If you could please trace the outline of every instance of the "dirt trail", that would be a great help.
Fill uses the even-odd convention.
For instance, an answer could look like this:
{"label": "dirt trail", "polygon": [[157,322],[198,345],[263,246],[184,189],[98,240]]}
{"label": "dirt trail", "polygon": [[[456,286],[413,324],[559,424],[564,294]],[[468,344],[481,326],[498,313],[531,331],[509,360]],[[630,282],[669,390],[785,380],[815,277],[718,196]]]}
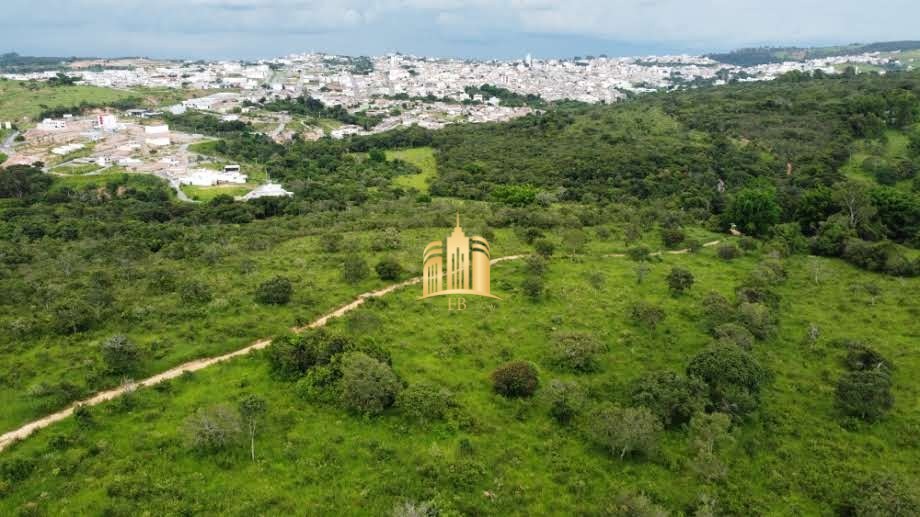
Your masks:
{"label": "dirt trail", "polygon": [[[35,431],[62,420],[73,414],[75,408],[80,405],[93,406],[108,401],[136,388],[151,386],[167,380],[176,378],[187,372],[192,372],[268,347],[271,343],[271,339],[262,339],[251,344],[244,348],[219,356],[194,360],[175,367],[145,379],[98,393],[91,397],[74,403],[64,409],[41,418],[0,436],[0,452],[16,441],[27,437]],[[420,283],[422,277],[417,277],[377,290],[363,293],[351,302],[321,316],[306,326],[291,329],[295,332],[301,332],[307,329],[319,328],[327,324],[330,319],[340,317],[357,308],[370,298],[383,296],[404,287]],[[526,255],[512,255],[491,260],[492,264],[521,258]]]}
{"label": "dirt trail", "polygon": [[[41,418],[0,436],[0,452],[16,441],[27,437],[35,431],[71,416],[78,405],[94,406],[115,398],[125,393],[140,387],[152,386],[167,380],[176,378],[187,372],[193,372],[268,347],[271,343],[271,339],[261,339],[241,349],[223,355],[190,361],[145,379],[100,392],[91,397],[74,403],[64,409]],[[331,319],[343,316],[357,308],[370,298],[383,296],[404,287],[421,283],[421,277],[414,278],[373,291],[363,293],[349,303],[323,315],[307,325],[292,329],[295,332],[301,332],[307,329],[319,328],[327,324]],[[523,258],[528,255],[512,255],[491,260],[491,264]],[[689,249],[667,251],[670,254],[688,253]],[[721,241],[716,240],[702,245],[706,247],[713,246]],[[623,254],[610,254],[606,257],[623,257]],[[652,255],[660,255],[661,251]]]}

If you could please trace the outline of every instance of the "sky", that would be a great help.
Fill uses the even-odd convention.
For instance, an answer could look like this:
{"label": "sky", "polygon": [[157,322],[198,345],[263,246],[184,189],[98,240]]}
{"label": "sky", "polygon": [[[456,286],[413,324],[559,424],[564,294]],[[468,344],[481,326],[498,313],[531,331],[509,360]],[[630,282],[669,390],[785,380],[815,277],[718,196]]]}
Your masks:
{"label": "sky", "polygon": [[920,39],[920,3],[916,0],[707,0],[280,0],[3,0],[0,6],[0,53],[14,51],[24,55],[230,59],[259,59],[311,51],[350,55],[377,55],[393,52],[430,56],[511,59],[530,53],[537,58],[597,55],[624,56],[675,53],[698,54],[752,46],[773,45],[806,46],[913,39]]}

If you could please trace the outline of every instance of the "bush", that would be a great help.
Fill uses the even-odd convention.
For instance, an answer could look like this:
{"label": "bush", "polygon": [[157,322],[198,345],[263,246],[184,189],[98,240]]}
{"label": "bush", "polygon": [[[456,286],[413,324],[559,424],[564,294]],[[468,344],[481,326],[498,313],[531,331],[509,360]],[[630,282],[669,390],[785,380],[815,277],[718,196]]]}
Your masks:
{"label": "bush", "polygon": [[753,334],[746,328],[740,325],[732,323],[725,323],[715,328],[713,333],[720,343],[734,345],[746,350],[750,350],[755,339]]}
{"label": "bush", "polygon": [[665,247],[672,249],[677,247],[686,239],[686,235],[682,230],[675,228],[666,228],[661,230],[662,241]]}
{"label": "bush", "polygon": [[328,233],[320,236],[320,245],[323,251],[327,253],[334,253],[340,251],[342,246],[343,238],[341,234],[337,233]]}
{"label": "bush", "polygon": [[873,476],[869,479],[861,483],[852,492],[849,510],[854,517],[912,517],[920,515],[920,487],[907,485],[889,473],[881,473]]}
{"label": "bush", "polygon": [[539,255],[532,255],[525,258],[524,264],[526,273],[530,275],[539,276],[544,275],[548,267],[548,263],[546,259]]}
{"label": "bush", "polygon": [[529,397],[533,395],[539,386],[538,372],[535,366],[528,362],[520,361],[516,361],[502,365],[492,372],[491,377],[494,391],[499,394],[506,397]]}
{"label": "bush", "polygon": [[543,257],[548,258],[552,256],[555,250],[555,245],[550,241],[545,239],[541,239],[534,242],[534,246],[535,252],[539,255]]}
{"label": "bush", "polygon": [[848,350],[845,359],[845,363],[848,369],[854,371],[873,371],[890,372],[892,365],[886,358],[863,342],[848,342],[847,345]]}
{"label": "bush", "polygon": [[116,335],[103,342],[101,346],[102,358],[107,370],[111,373],[116,374],[123,374],[131,372],[136,369],[140,362],[140,352],[137,346],[122,335]]}
{"label": "bush", "polygon": [[738,247],[731,243],[723,243],[717,246],[717,255],[721,258],[725,260],[731,260],[736,258],[740,256],[741,252]]}
{"label": "bush", "polygon": [[343,264],[343,278],[347,283],[356,284],[367,278],[369,271],[366,261],[362,257],[355,255],[349,255]]}
{"label": "bush", "polygon": [[648,328],[654,330],[661,321],[665,318],[665,311],[660,307],[644,301],[640,301],[632,305],[630,312],[631,317],[635,322]]}
{"label": "bush", "polygon": [[642,262],[647,261],[651,258],[650,251],[647,247],[643,246],[635,246],[627,250],[627,256],[632,260],[638,262]]}
{"label": "bush", "polygon": [[732,322],[735,318],[735,310],[731,303],[722,295],[714,291],[710,291],[702,301],[703,315],[708,328],[712,329],[726,323]]}
{"label": "bush", "polygon": [[632,405],[645,407],[652,411],[662,422],[666,428],[676,427],[689,421],[695,413],[703,411],[706,405],[707,393],[707,386],[701,380],[694,378],[686,378],[672,372],[653,372],[644,375],[633,382],[629,392]]}
{"label": "bush", "polygon": [[550,414],[559,424],[567,424],[576,416],[580,413],[585,403],[585,395],[583,390],[576,382],[553,379],[549,384],[546,391],[546,395],[550,408]]}
{"label": "bush", "polygon": [[211,289],[205,284],[200,282],[192,281],[181,286],[180,291],[180,297],[182,301],[187,304],[203,304],[211,301],[212,297]]}
{"label": "bush", "polygon": [[680,294],[691,288],[694,282],[694,278],[691,272],[687,269],[675,266],[671,270],[666,278],[670,291],[675,294]]}
{"label": "bush", "polygon": [[304,375],[312,368],[317,365],[326,365],[337,355],[356,348],[352,341],[347,337],[329,333],[322,329],[305,332],[299,335],[288,335],[277,338],[267,350],[266,354],[272,372],[283,379],[295,379]]}
{"label": "bush", "polygon": [[768,380],[768,372],[752,357],[746,352],[735,346],[718,344],[700,352],[693,357],[687,368],[687,376],[699,378],[709,386],[709,396],[712,406],[718,411],[741,416],[755,409],[759,401],[760,388]]}
{"label": "bush", "polygon": [[854,371],[845,373],[838,382],[836,389],[836,405],[845,415],[856,417],[869,422],[878,421],[893,405],[894,400],[890,390],[891,386],[891,379],[886,372],[871,370],[873,371]]}
{"label": "bush", "polygon": [[576,372],[595,372],[599,367],[597,356],[607,350],[606,346],[591,334],[580,332],[561,332],[553,336],[550,354],[550,361],[559,368]]}
{"label": "bush", "polygon": [[51,311],[53,316],[52,325],[55,331],[62,334],[73,334],[88,330],[96,323],[96,316],[92,306],[82,300],[76,299],[65,299],[52,306]]}
{"label": "bush", "polygon": [[403,271],[402,267],[397,260],[391,257],[387,257],[378,262],[375,267],[375,270],[378,276],[382,280],[391,281],[399,279],[399,278]]}
{"label": "bush", "polygon": [[409,418],[418,421],[425,422],[444,419],[450,409],[456,406],[453,396],[449,391],[432,384],[424,383],[412,384],[398,394],[396,406]]}
{"label": "bush", "polygon": [[544,279],[540,276],[527,276],[522,283],[522,290],[527,297],[534,301],[538,300],[542,297],[544,290]]}
{"label": "bush", "polygon": [[282,276],[277,276],[259,285],[255,294],[255,298],[259,303],[275,305],[282,305],[286,304],[290,301],[293,291],[292,283],[286,278]]}
{"label": "bush", "polygon": [[223,449],[237,442],[242,431],[241,422],[238,412],[226,405],[219,405],[204,409],[199,409],[185,421],[184,428],[188,444],[193,448],[206,451],[214,451]]}
{"label": "bush", "polygon": [[623,409],[615,406],[603,406],[594,412],[590,420],[589,431],[594,441],[608,450],[611,454],[618,454],[620,458],[634,452],[646,455],[656,449],[658,437],[663,429],[662,423],[649,409],[644,407]]}
{"label": "bush", "polygon": [[776,330],[776,319],[769,307],[759,303],[742,303],[738,308],[738,321],[745,327],[758,339],[765,339],[771,336]]}
{"label": "bush", "polygon": [[642,493],[633,493],[624,491],[619,493],[610,503],[605,510],[604,515],[623,517],[668,517],[669,512],[661,506],[654,504],[652,500]]}
{"label": "bush", "polygon": [[340,381],[341,399],[345,407],[356,412],[367,415],[375,415],[380,413],[385,409],[393,405],[402,386],[396,376],[388,365],[377,360],[362,352],[348,352],[342,358],[342,376]]}

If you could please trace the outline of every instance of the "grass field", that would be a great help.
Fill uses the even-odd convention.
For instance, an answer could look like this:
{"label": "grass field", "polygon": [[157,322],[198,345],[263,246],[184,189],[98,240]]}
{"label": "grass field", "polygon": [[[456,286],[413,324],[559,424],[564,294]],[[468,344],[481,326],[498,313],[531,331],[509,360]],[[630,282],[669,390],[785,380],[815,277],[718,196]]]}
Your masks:
{"label": "grass field", "polygon": [[[907,158],[908,154],[907,150],[908,138],[906,134],[900,131],[885,130],[885,141],[861,141],[856,143],[854,151],[847,162],[840,170],[850,179],[871,184],[877,184],[876,179],[871,172],[865,170],[864,165],[867,158],[876,157],[889,164],[893,164],[897,160]],[[911,180],[900,180],[894,185],[898,188],[911,191]]]}
{"label": "grass field", "polygon": [[[515,358],[537,363],[543,388],[553,379],[573,380],[583,387],[592,403],[627,403],[628,383],[647,371],[683,371],[690,357],[712,341],[701,323],[700,300],[712,289],[731,298],[734,288],[762,259],[755,253],[726,263],[710,249],[653,263],[643,283],[636,283],[633,261],[597,256],[614,243],[593,242],[582,259],[555,258],[549,266],[546,296],[533,302],[520,291],[525,265],[513,262],[494,266],[491,285],[501,301],[471,298],[466,312],[449,312],[445,298],[417,302],[418,286],[403,289],[332,323],[332,330],[378,344],[390,352],[395,372],[408,386],[425,381],[452,391],[459,408],[446,420],[426,424],[409,420],[394,408],[375,418],[355,416],[335,405],[301,399],[294,384],[272,378],[261,355],[239,359],[90,410],[93,424],[79,428],[71,418],[4,452],[6,465],[30,465],[17,483],[4,487],[0,513],[124,514],[140,506],[154,514],[209,513],[245,514],[384,515],[405,501],[436,500],[439,506],[471,515],[599,515],[609,511],[619,492],[641,493],[675,514],[691,514],[705,496],[722,515],[832,515],[854,480],[873,470],[899,475],[916,472],[920,449],[915,430],[920,426],[920,384],[912,374],[920,365],[915,352],[917,307],[909,301],[919,282],[861,272],[837,260],[797,257],[786,260],[788,279],[780,286],[779,331],[775,337],[755,344],[753,355],[774,373],[759,410],[732,431],[733,442],[719,453],[729,472],[722,481],[705,481],[691,470],[688,431],[680,427],[660,435],[658,451],[646,457],[619,458],[602,450],[587,437],[581,417],[566,427],[551,420],[543,393],[532,399],[507,400],[491,392],[488,375],[493,368]],[[879,424],[842,424],[833,406],[833,384],[842,371],[842,351],[830,344],[836,338],[865,338],[894,363],[895,409]],[[215,454],[196,453],[186,445],[182,422],[199,408],[235,403],[247,393],[265,398],[268,409],[256,439],[256,462],[249,461],[248,442]],[[560,370],[547,360],[548,344],[558,331],[589,332],[607,346],[596,373],[577,374]],[[255,260],[282,268],[292,255],[316,265],[312,242],[288,242]],[[639,326],[628,317],[630,305],[639,299],[661,304],[667,318],[654,330]],[[691,269],[697,280],[689,294],[670,296],[663,278],[674,264]],[[258,313],[276,324],[290,318],[288,308]],[[816,344],[802,343],[809,324],[822,329]],[[295,306],[306,313],[303,284],[298,284]],[[228,293],[229,307],[256,309]],[[860,286],[875,283],[883,294],[870,297]],[[207,328],[239,328],[212,318]],[[509,244],[503,233],[494,242],[505,253]],[[222,266],[209,274],[220,279],[226,272]],[[817,283],[814,263],[821,266]]]}
{"label": "grass field", "polygon": [[414,188],[422,192],[428,192],[429,186],[429,181],[437,176],[437,165],[433,149],[429,147],[415,148],[395,151],[389,150],[386,151],[386,156],[388,160],[403,160],[419,168],[421,172],[415,175],[399,176],[393,179],[395,184],[406,188]]}
{"label": "grass field", "polygon": [[5,80],[0,80],[0,121],[7,120],[19,122],[25,117],[34,118],[44,109],[42,105],[51,107],[60,106],[74,106],[82,102],[95,103],[105,103],[136,96],[135,92],[83,85],[52,87],[42,84],[37,90],[30,90],[24,82]]}
{"label": "grass field", "polygon": [[258,185],[254,184],[245,184],[241,185],[235,184],[226,184],[210,187],[204,187],[188,185],[183,185],[181,188],[191,199],[204,202],[207,202],[219,195],[241,196],[253,190]]}

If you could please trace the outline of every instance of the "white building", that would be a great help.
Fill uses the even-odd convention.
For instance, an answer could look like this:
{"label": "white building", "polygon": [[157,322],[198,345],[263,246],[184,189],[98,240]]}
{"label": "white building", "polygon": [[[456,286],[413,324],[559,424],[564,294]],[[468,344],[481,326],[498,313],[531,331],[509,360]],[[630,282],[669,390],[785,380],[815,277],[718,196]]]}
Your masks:
{"label": "white building", "polygon": [[240,184],[245,184],[247,180],[247,176],[238,172],[223,172],[207,169],[195,169],[188,175],[179,178],[180,184],[199,186],[214,186],[227,183]]}
{"label": "white building", "polygon": [[161,125],[155,125],[145,126],[145,130],[146,144],[152,146],[160,147],[170,145],[170,137],[168,125],[163,124]]}
{"label": "white building", "polygon": [[260,186],[239,198],[244,201],[246,201],[263,197],[292,197],[294,193],[284,190],[280,184],[268,183]]}
{"label": "white building", "polygon": [[54,119],[46,118],[37,127],[42,130],[49,131],[61,130],[66,129],[66,122],[63,120],[58,120]]}

